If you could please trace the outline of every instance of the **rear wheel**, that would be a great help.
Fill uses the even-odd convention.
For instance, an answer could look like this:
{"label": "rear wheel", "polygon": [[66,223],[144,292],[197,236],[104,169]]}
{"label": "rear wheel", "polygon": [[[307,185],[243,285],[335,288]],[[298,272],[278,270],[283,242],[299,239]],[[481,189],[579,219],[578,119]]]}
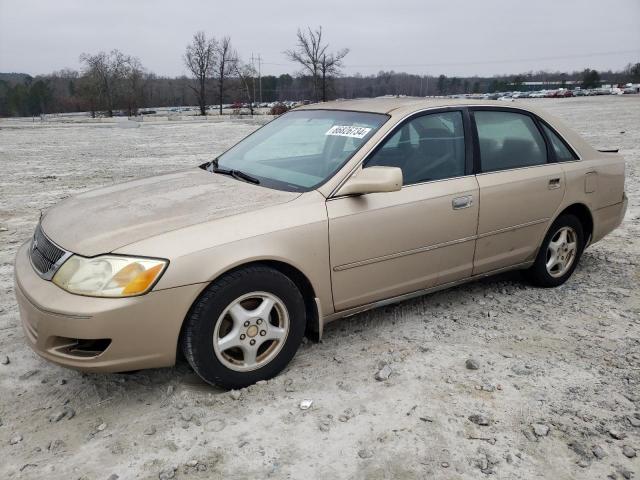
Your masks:
{"label": "rear wheel", "polygon": [[554,287],[563,284],[571,275],[576,268],[584,247],[584,235],[582,225],[576,216],[567,214],[561,216],[553,223],[546,236],[539,251],[534,264],[527,272],[527,276],[533,284],[543,287]]}
{"label": "rear wheel", "polygon": [[212,284],[194,305],[186,321],[181,338],[182,351],[196,373],[209,383],[226,388],[241,388],[276,375],[286,366],[296,353],[304,333],[306,320],[304,302],[300,291],[288,277],[276,270],[263,266],[253,266],[227,274]]}

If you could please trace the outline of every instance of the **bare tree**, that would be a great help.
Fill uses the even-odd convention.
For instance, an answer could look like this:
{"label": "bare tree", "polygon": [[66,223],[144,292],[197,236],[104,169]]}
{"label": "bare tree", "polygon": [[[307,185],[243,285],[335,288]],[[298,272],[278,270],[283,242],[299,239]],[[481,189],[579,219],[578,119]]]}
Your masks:
{"label": "bare tree", "polygon": [[342,63],[342,59],[349,53],[349,49],[344,49],[334,54],[328,52],[329,44],[323,44],[322,35],[322,28],[321,26],[314,30],[307,26],[307,31],[297,30],[297,44],[296,49],[285,51],[285,54],[290,60],[300,64],[303,68],[303,73],[311,76],[315,100],[318,101],[322,92],[322,100],[326,101],[327,82],[330,77],[339,73]]}
{"label": "bare tree", "polygon": [[250,108],[251,115],[255,114],[254,113],[255,91],[255,78],[257,74],[255,67],[251,64],[247,64],[237,59],[235,67],[235,73],[240,81],[246,95]]}
{"label": "bare tree", "polygon": [[632,82],[636,82],[640,81],[640,62],[633,64],[629,62],[623,71],[623,73],[627,78],[628,81]]}
{"label": "bare tree", "polygon": [[125,75],[123,86],[123,90],[124,102],[129,116],[133,116],[138,114],[138,110],[144,101],[144,88],[146,83],[147,75],[139,60],[132,56],[126,66]]}
{"label": "bare tree", "polygon": [[344,49],[334,54],[323,54],[320,65],[321,79],[321,85],[322,101],[327,102],[327,85],[330,78],[339,75],[342,65],[342,60],[348,53],[349,49]]}
{"label": "bare tree", "polygon": [[90,73],[87,73],[79,78],[78,85],[78,95],[81,100],[81,108],[84,110],[89,110],[92,118],[95,118],[97,109],[98,111],[100,100],[100,83],[96,76]]}
{"label": "bare tree", "polygon": [[222,108],[224,93],[225,81],[233,72],[237,72],[238,57],[236,52],[232,47],[230,37],[226,36],[217,44],[217,55],[216,74],[218,83],[219,103],[219,114],[222,115]]}
{"label": "bare tree", "polygon": [[187,44],[184,60],[185,64],[193,76],[196,82],[196,87],[190,86],[196,95],[200,110],[201,115],[206,115],[206,89],[207,81],[212,75],[216,66],[217,41],[213,37],[208,39],[202,30],[194,34],[191,44]]}
{"label": "bare tree", "polygon": [[109,116],[113,116],[113,111],[117,101],[122,81],[126,76],[134,59],[117,50],[113,50],[108,54],[102,51],[94,55],[83,53],[80,57],[80,61],[85,64],[84,74],[92,79],[96,84]]}

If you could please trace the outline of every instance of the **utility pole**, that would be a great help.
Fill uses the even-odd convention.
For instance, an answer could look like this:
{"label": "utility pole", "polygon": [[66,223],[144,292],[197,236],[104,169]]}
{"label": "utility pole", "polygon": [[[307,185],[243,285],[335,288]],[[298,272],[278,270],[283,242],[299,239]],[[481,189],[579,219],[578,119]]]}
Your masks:
{"label": "utility pole", "polygon": [[[256,103],[255,102],[256,98],[255,83],[255,79],[254,77],[252,81],[253,91],[253,97],[252,102]],[[251,62],[252,70],[255,71],[255,61],[257,58],[253,55],[255,54],[251,53]]]}
{"label": "utility pole", "polygon": [[[251,63],[253,68],[255,69],[255,62],[257,61],[258,65],[258,69],[259,89],[259,103],[262,103],[262,96],[261,73],[261,63],[262,61],[261,54],[257,54],[255,57],[253,53],[251,55]],[[256,98],[255,95],[255,82],[253,82],[254,94],[254,99]]]}
{"label": "utility pole", "polygon": [[259,53],[257,58],[258,62],[258,67],[259,87],[259,94],[260,104],[263,101],[262,96],[261,75],[261,63],[262,61],[261,56]]}

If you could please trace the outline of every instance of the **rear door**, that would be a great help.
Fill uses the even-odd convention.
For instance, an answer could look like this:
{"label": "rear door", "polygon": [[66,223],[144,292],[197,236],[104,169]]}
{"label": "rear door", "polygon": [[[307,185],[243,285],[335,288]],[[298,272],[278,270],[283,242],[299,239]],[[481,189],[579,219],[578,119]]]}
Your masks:
{"label": "rear door", "polygon": [[479,160],[477,178],[480,190],[480,207],[476,248],[473,273],[479,274],[526,262],[533,259],[546,231],[549,222],[558,208],[564,196],[565,182],[564,172],[559,164],[553,161],[553,156],[535,117],[527,112],[510,108],[478,108],[471,108],[475,138],[475,151]]}
{"label": "rear door", "polygon": [[399,125],[364,163],[364,168],[372,166],[391,166],[402,168],[404,182],[401,191],[332,198],[327,201],[332,282],[335,307],[338,311],[413,292],[466,277],[471,274],[478,214],[478,187],[471,165],[471,142],[465,142],[465,130],[470,131],[469,119],[462,110],[456,109],[417,115]]}

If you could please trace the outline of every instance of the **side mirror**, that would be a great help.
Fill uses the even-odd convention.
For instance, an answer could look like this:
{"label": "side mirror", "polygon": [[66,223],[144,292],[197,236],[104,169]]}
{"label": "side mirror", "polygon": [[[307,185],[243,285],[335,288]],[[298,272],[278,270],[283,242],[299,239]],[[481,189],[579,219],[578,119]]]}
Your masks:
{"label": "side mirror", "polygon": [[370,193],[375,193],[399,191],[403,184],[402,170],[397,167],[376,166],[372,167],[364,168],[350,178],[340,189],[337,193],[338,196],[351,195],[358,195]]}

